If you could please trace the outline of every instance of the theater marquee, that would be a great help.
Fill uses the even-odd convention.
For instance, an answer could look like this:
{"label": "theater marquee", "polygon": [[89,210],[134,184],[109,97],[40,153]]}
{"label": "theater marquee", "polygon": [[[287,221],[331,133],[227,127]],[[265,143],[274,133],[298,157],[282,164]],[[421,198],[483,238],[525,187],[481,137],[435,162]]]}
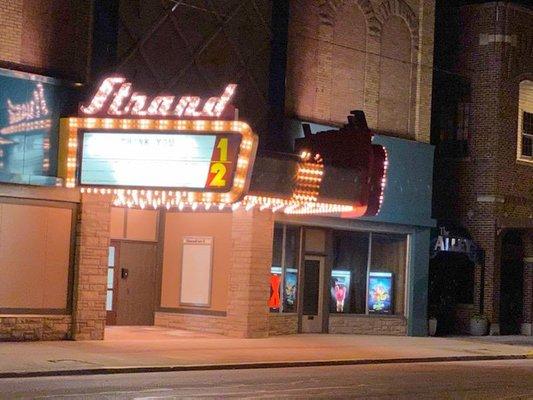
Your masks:
{"label": "theater marquee", "polygon": [[166,190],[173,199],[173,204],[183,202],[190,204],[197,202],[232,203],[241,199],[247,187],[257,145],[257,138],[247,124],[239,121],[195,120],[113,119],[109,118],[69,118],[61,120],[60,141],[60,176],[64,178],[67,187],[79,186],[85,189],[118,194],[124,191],[152,189]]}
{"label": "theater marquee", "polygon": [[[131,91],[131,85],[121,78],[114,78],[117,82],[112,85],[109,79],[104,80],[93,99],[85,106],[80,106],[80,112],[84,117],[62,119],[60,131],[59,174],[64,180],[67,187],[81,187],[82,191],[115,194],[117,201],[141,197],[146,205],[161,206],[193,205],[197,203],[228,204],[241,200],[247,189],[257,146],[257,137],[246,123],[240,121],[213,119],[222,115],[234,90],[234,85],[228,85],[222,96],[202,100],[198,97],[156,96],[149,101],[146,95]],[[100,117],[88,117],[91,111]]]}

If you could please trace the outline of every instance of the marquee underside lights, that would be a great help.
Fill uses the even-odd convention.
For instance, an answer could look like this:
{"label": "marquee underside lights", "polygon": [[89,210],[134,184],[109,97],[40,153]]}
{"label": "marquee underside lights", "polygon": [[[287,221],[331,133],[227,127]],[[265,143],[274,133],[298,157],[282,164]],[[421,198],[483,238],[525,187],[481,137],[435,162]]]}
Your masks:
{"label": "marquee underside lights", "polygon": [[186,193],[178,191],[130,190],[109,190],[94,188],[84,189],[89,193],[114,194],[113,204],[120,207],[139,208],[163,208],[181,211],[215,211],[230,210],[234,211],[241,209],[248,211],[255,209],[262,211],[267,210],[274,212],[282,212],[286,214],[322,214],[354,212],[353,204],[337,204],[318,200],[320,186],[324,172],[324,166],[319,162],[315,161],[309,162],[310,158],[303,153],[298,164],[292,196],[288,198],[251,194],[246,195],[242,201],[231,204],[214,201],[212,197],[200,199],[190,198]]}
{"label": "marquee underside lights", "polygon": [[[186,204],[193,206],[199,204],[231,204],[242,200],[248,183],[257,145],[257,138],[246,123],[238,121],[204,120],[177,120],[94,118],[68,118],[61,120],[60,139],[60,176],[64,178],[66,187],[81,186],[82,191],[116,195],[115,202],[136,207],[154,206],[159,207]],[[163,147],[171,142],[186,147],[165,153]],[[126,154],[120,154],[116,141],[123,140]],[[203,179],[190,181],[191,167],[197,171],[196,175]],[[166,182],[186,182],[185,187],[167,186]],[[110,143],[115,144],[106,149],[100,142],[104,143],[108,134]],[[85,136],[92,139],[96,145],[88,145],[84,140]],[[194,148],[199,143],[205,146],[196,153]],[[175,160],[168,160],[174,153],[179,154]],[[153,160],[159,153],[162,160]],[[83,149],[90,155],[84,158]],[[144,152],[140,144],[148,146]],[[151,145],[161,145],[157,149]],[[120,159],[127,155],[128,160]],[[88,171],[84,176],[84,167]],[[232,145],[237,146],[233,152]],[[204,156],[209,151],[208,158]],[[155,169],[154,164],[160,165]]]}
{"label": "marquee underside lights", "polygon": [[198,201],[189,197],[187,193],[175,191],[134,190],[91,188],[82,188],[82,193],[113,194],[113,205],[119,207],[137,208],[144,209],[149,208],[153,209],[164,208],[168,210],[187,211],[217,211],[230,210],[234,211],[241,209],[248,211],[255,209],[262,211],[267,210],[297,215],[338,213],[349,212],[353,211],[353,206],[347,205],[305,201],[250,195],[246,195],[242,201],[233,203],[217,202],[208,198]]}

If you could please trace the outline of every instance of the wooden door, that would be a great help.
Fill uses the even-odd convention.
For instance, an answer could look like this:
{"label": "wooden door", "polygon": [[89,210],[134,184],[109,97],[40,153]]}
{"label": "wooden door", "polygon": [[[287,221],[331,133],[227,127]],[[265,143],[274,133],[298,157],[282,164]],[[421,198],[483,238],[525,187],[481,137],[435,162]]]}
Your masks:
{"label": "wooden door", "polygon": [[114,309],[116,313],[116,325],[153,325],[154,319],[156,284],[156,243],[122,241],[118,243],[119,251],[115,253],[118,254],[118,259],[115,265],[115,302]]}

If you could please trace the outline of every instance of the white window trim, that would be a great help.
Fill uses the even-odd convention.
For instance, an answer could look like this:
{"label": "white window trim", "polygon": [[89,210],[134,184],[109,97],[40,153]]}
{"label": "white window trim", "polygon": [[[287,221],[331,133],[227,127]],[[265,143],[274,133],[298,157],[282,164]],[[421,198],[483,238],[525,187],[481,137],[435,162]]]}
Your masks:
{"label": "white window trim", "polygon": [[517,155],[516,157],[517,163],[522,164],[533,166],[533,156],[524,156],[522,153],[523,137],[526,136],[531,137],[533,140],[533,135],[528,134],[524,133],[523,128],[523,116],[524,112],[533,113],[533,109],[525,109],[522,102],[522,85],[526,86],[533,87],[533,81],[524,80],[520,83],[519,94],[518,115],[517,138]]}

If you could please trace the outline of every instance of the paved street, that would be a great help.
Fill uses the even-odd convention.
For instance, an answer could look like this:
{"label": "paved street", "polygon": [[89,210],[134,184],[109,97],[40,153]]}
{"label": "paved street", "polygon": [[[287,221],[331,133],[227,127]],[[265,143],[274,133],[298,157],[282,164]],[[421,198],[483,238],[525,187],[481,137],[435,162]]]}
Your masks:
{"label": "paved street", "polygon": [[459,362],[437,363],[368,365],[350,366],[294,368],[156,373],[112,375],[9,379],[0,379],[0,399],[125,399],[224,398],[278,399],[283,398],[300,399],[317,398],[406,399],[533,399],[533,360],[514,360],[509,361]]}

